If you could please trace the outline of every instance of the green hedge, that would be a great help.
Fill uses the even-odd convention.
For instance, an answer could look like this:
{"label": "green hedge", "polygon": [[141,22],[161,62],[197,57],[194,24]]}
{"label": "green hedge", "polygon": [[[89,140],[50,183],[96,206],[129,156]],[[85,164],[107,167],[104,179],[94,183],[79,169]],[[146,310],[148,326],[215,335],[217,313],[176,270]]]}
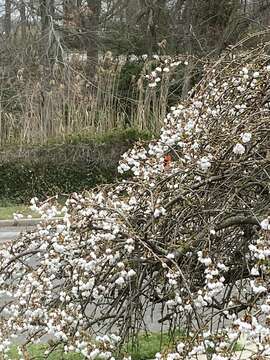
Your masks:
{"label": "green hedge", "polygon": [[69,193],[73,191],[81,191],[103,182],[111,182],[116,175],[115,167],[111,166],[106,167],[102,167],[95,164],[91,164],[82,162],[72,162],[58,164],[52,161],[42,162],[37,161],[33,162],[25,161],[24,163],[18,162],[0,164],[0,199],[8,199],[17,203],[24,202],[35,196],[43,198],[58,193]]}
{"label": "green hedge", "polygon": [[57,194],[68,194],[75,191],[79,192],[90,188],[102,183],[109,183],[115,181],[119,176],[117,173],[117,167],[121,154],[127,150],[134,142],[140,139],[147,139],[150,135],[140,133],[132,129],[121,132],[112,133],[102,137],[95,138],[85,135],[70,136],[63,144],[51,144],[46,146],[24,149],[24,155],[18,155],[13,151],[4,161],[0,162],[0,203],[7,201],[19,203],[28,202],[32,197],[36,196],[41,199]]}

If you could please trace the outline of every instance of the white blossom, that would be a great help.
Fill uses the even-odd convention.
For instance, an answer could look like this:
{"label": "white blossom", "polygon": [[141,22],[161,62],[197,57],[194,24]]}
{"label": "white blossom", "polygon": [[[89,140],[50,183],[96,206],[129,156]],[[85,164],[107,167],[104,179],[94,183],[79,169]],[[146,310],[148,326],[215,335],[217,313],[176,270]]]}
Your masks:
{"label": "white blossom", "polygon": [[136,274],[136,272],[132,269],[130,269],[127,274],[127,275],[129,278],[135,276]]}
{"label": "white blossom", "polygon": [[115,280],[115,283],[120,286],[121,286],[125,284],[125,281],[123,277],[122,276],[118,278]]}
{"label": "white blossom", "polygon": [[234,146],[233,151],[236,155],[241,155],[245,153],[245,148],[242,144],[238,143]]}
{"label": "white blossom", "polygon": [[211,163],[207,157],[202,157],[204,158],[201,158],[198,162],[199,165],[203,171],[207,171],[211,166]]}
{"label": "white blossom", "polygon": [[265,230],[270,230],[270,223],[268,218],[266,219],[264,219],[260,224],[262,229]]}
{"label": "white blossom", "polygon": [[249,132],[245,132],[247,133],[243,133],[240,135],[243,143],[247,143],[251,140],[252,134]]}

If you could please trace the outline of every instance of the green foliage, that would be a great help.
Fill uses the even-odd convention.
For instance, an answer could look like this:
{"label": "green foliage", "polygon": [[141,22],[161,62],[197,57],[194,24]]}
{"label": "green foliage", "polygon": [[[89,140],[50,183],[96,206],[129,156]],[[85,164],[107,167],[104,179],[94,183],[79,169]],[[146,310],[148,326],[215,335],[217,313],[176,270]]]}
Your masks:
{"label": "green foliage", "polygon": [[52,160],[46,161],[37,159],[33,162],[28,160],[24,162],[8,162],[0,165],[0,198],[7,198],[16,202],[24,202],[35,196],[43,198],[58,193],[69,193],[75,191],[82,191],[103,182],[111,182],[116,174],[116,167],[109,164],[106,166],[93,162],[79,161],[70,160],[62,163]]}
{"label": "green foliage", "polygon": [[144,65],[145,64],[141,61],[139,62],[128,62],[124,64],[121,70],[120,78],[119,81],[118,90],[120,94],[127,96],[128,93],[133,82],[134,85],[139,78],[141,74],[142,69]]}
{"label": "green foliage", "polygon": [[[185,334],[181,330],[177,330],[173,337],[167,333],[153,332],[147,334],[143,334],[139,336],[137,344],[128,343],[128,345],[124,346],[123,351],[131,356],[132,360],[147,360],[155,358],[155,354],[177,343],[185,338]],[[41,360],[45,359],[52,360],[82,360],[83,358],[81,354],[75,353],[64,354],[62,345],[54,351],[48,355],[45,351],[49,349],[47,344],[42,344],[40,345],[30,345],[27,347],[27,351],[31,359]],[[10,359],[15,360],[19,359],[18,351],[14,345],[8,354]],[[239,343],[235,343],[234,351],[239,351],[239,352],[244,350],[244,345]],[[120,357],[115,354],[115,358],[117,359]]]}
{"label": "green foliage", "polygon": [[143,334],[139,336],[138,341],[136,344],[129,343],[125,349],[127,353],[131,355],[132,360],[144,360],[151,359],[155,358],[155,354],[166,348],[171,345],[185,336],[181,330],[177,330],[173,337],[171,334],[158,332],[152,332],[147,334]]}
{"label": "green foliage", "polygon": [[104,134],[93,135],[90,133],[82,133],[67,135],[65,139],[65,143],[70,144],[84,144],[101,145],[105,145],[110,146],[116,144],[131,144],[136,141],[141,140],[150,140],[151,136],[148,132],[144,131],[139,131],[133,128],[128,128],[124,130],[115,129]]}
{"label": "green foliage", "polygon": [[27,149],[28,155],[23,158],[14,158],[6,160],[0,164],[0,204],[8,199],[10,201],[16,203],[27,203],[32,197],[36,196],[41,199],[57,194],[68,194],[75,191],[80,192],[102,183],[109,183],[117,180],[117,165],[121,155],[124,152],[137,140],[149,138],[149,134],[139,132],[133,129],[129,129],[124,131],[114,131],[104,135],[96,137],[88,134],[83,134],[71,135],[65,139],[65,143],[60,145],[52,143],[46,146],[38,147]]}
{"label": "green foliage", "polygon": [[28,217],[26,216],[30,215],[33,217],[38,217],[38,214],[31,211],[29,207],[24,205],[9,204],[8,207],[6,202],[3,203],[1,200],[0,215],[0,220],[5,220],[9,219],[9,220],[13,219],[13,215],[14,213],[18,213],[24,215],[24,217]]}
{"label": "green foliage", "polygon": [[[45,343],[41,345],[31,345],[27,347],[27,352],[30,357],[29,356],[30,359],[41,360],[45,359],[52,360],[81,360],[84,358],[79,354],[74,353],[64,354],[64,353],[62,349],[56,350],[48,355],[46,353],[46,349],[47,351],[48,347]],[[15,360],[19,359],[20,357],[17,350],[15,346],[10,350],[10,351],[8,355],[10,359]]]}
{"label": "green foliage", "polygon": [[[132,360],[144,360],[153,359],[156,353],[167,347],[176,341],[184,337],[184,333],[179,330],[174,334],[174,338],[167,333],[153,332],[146,334],[140,335],[136,344],[129,343],[124,347],[123,351],[131,356]],[[48,345],[43,344],[41,345],[31,345],[27,347],[27,352],[29,352],[30,358],[38,360],[46,359],[51,360],[61,360],[59,359],[68,360],[82,360],[83,358],[80,354],[74,353],[64,354],[62,346],[59,347],[53,352],[48,356],[45,351],[48,350]],[[15,360],[19,359],[18,353],[15,346],[14,346],[9,353],[10,360]],[[115,354],[115,358],[117,359],[120,357]]]}

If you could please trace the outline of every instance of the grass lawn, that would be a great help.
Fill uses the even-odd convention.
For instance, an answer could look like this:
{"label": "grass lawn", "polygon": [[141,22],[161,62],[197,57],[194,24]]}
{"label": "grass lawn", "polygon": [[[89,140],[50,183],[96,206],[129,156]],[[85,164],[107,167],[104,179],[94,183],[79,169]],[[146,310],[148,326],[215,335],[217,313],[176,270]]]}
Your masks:
{"label": "grass lawn", "polygon": [[[46,350],[49,348],[45,345],[32,345],[27,347],[27,354],[25,357],[25,359],[41,360],[45,359],[52,360],[83,360],[83,357],[80,355],[75,353],[65,354],[60,350],[54,352],[50,354],[46,354]],[[14,348],[7,354],[9,355],[9,359],[19,360],[20,358],[16,349]]]}
{"label": "grass lawn", "polygon": [[26,219],[28,215],[31,215],[33,217],[38,217],[40,216],[36,213],[30,210],[29,206],[21,205],[17,205],[13,204],[15,205],[1,206],[0,207],[0,220],[8,220],[13,219],[13,213],[18,213],[24,215],[24,216]]}
{"label": "grass lawn", "polygon": [[[173,344],[173,339],[166,333],[160,334],[162,333],[150,333],[147,335],[141,335],[139,338],[139,344],[137,348],[131,344],[128,344],[125,349],[131,356],[133,360],[142,360],[151,359],[155,358],[155,354],[165,348],[170,344]],[[178,340],[184,337],[184,335],[180,330],[175,333],[174,339]]]}
{"label": "grass lawn", "polygon": [[[134,346],[130,343],[124,347],[123,351],[131,355],[132,360],[144,360],[153,359],[158,351],[170,344],[170,340],[169,335],[165,333],[162,335],[159,333],[149,333],[149,335],[141,335],[139,338],[139,343],[138,347]],[[28,347],[27,351],[30,359],[40,360],[44,359],[53,360],[83,360],[84,358],[80,355],[75,353],[71,353],[66,355],[60,350],[56,351],[48,356],[46,353],[47,345],[32,345]],[[9,358],[13,360],[19,360],[18,352],[14,347],[9,353]],[[181,333],[175,335],[178,339],[181,335]],[[29,357],[24,357],[27,359]],[[114,357],[117,359],[117,356]]]}

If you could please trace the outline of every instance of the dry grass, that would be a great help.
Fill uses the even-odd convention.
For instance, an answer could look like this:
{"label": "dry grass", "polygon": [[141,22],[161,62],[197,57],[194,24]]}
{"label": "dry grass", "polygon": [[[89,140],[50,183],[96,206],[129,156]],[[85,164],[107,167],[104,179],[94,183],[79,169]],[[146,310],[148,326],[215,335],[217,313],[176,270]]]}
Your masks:
{"label": "dry grass", "polygon": [[101,62],[98,71],[94,84],[89,83],[84,75],[83,64],[77,61],[60,66],[54,68],[51,80],[47,81],[31,76],[33,72],[22,69],[17,70],[16,77],[11,72],[7,74],[8,81],[2,84],[0,90],[0,128],[1,132],[0,145],[15,144],[20,145],[38,143],[45,143],[51,138],[64,138],[67,134],[89,132],[96,134],[103,134],[113,129],[121,129],[129,127],[150,131],[154,133],[158,132],[167,110],[167,105],[169,86],[169,75],[164,73],[158,89],[152,89],[145,85],[144,74],[151,72],[152,61],[147,61],[140,65],[142,69],[140,76],[128,82],[128,89],[121,93],[120,85],[123,75],[123,67],[125,63],[116,60],[109,62]]}

